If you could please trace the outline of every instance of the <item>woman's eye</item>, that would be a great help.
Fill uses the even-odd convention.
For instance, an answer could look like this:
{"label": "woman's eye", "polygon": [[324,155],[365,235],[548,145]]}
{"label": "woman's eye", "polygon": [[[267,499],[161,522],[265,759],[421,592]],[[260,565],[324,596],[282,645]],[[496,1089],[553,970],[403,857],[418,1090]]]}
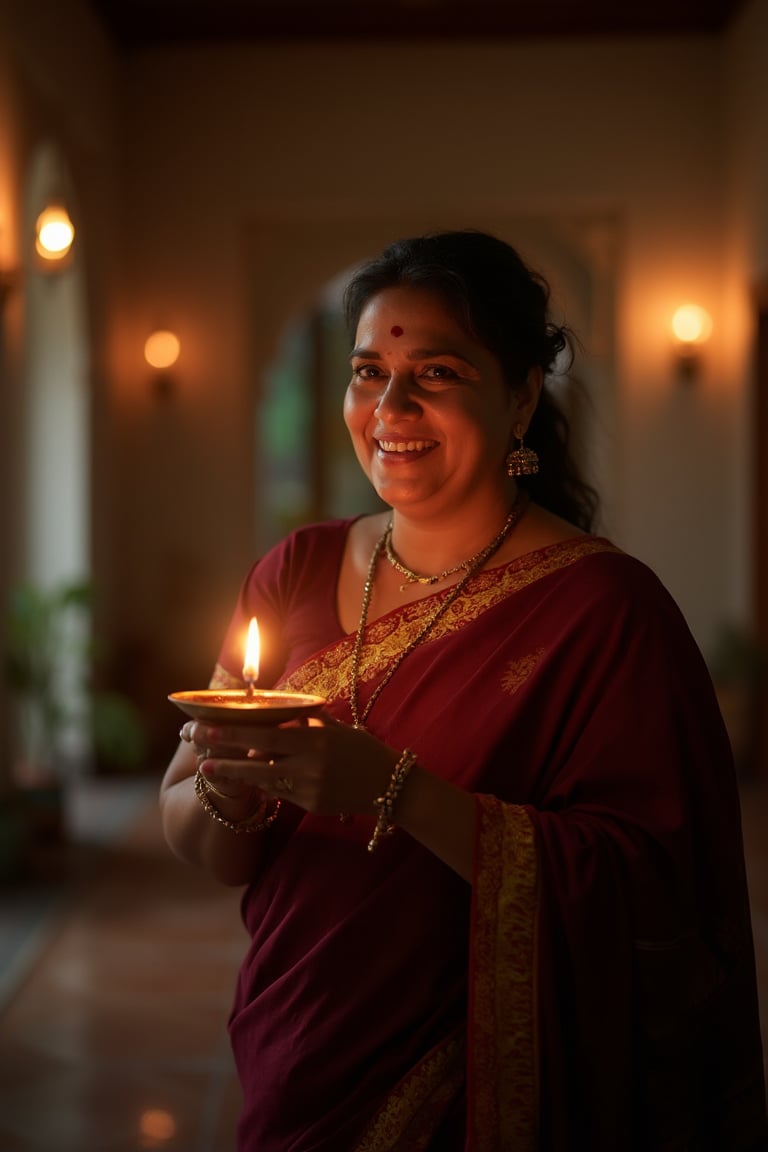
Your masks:
{"label": "woman's eye", "polygon": [[421,374],[424,379],[438,381],[455,379],[457,375],[454,370],[444,365],[429,365],[423,369]]}
{"label": "woman's eye", "polygon": [[368,364],[352,365],[353,377],[362,380],[370,380],[379,378],[383,374],[378,366]]}

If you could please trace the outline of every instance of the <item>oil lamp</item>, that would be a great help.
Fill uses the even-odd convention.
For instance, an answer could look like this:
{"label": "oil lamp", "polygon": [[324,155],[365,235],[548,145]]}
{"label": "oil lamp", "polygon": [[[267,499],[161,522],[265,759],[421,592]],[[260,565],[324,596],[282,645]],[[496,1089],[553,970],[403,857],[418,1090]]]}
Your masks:
{"label": "oil lamp", "polygon": [[322,696],[285,691],[257,689],[255,685],[259,675],[260,641],[257,619],[253,617],[250,622],[247,636],[242,674],[246,687],[241,689],[213,689],[175,692],[169,695],[169,700],[191,718],[205,722],[214,721],[227,724],[274,725],[317,714],[327,702]]}

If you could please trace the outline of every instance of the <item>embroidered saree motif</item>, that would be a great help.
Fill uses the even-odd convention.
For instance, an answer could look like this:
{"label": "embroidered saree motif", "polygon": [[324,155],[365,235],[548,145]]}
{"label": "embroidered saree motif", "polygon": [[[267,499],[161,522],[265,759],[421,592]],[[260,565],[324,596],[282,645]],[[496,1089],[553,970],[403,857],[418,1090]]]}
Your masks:
{"label": "embroidered saree motif", "polygon": [[[423,643],[428,645],[478,618],[482,613],[528,585],[589,555],[604,551],[617,552],[618,548],[603,539],[586,536],[532,554],[501,568],[479,574],[468,591],[440,619]],[[403,649],[409,645],[423,626],[425,614],[434,611],[435,597],[426,597],[373,621],[367,628],[359,675],[360,683],[370,682],[385,672]],[[354,636],[350,635],[317,654],[280,682],[279,687],[318,694],[328,699],[349,699],[350,666],[354,645]],[[435,595],[446,596],[449,589]]]}
{"label": "embroidered saree motif", "polygon": [[527,656],[509,662],[501,681],[502,690],[510,695],[514,694],[530,676],[545,653],[546,649],[540,646]]}
{"label": "embroidered saree motif", "polygon": [[401,1082],[390,1094],[361,1139],[355,1146],[354,1152],[424,1152],[432,1147],[431,1141],[451,1103],[464,1088],[464,1044],[455,1038],[451,1038],[430,1052]]}
{"label": "embroidered saree motif", "polygon": [[471,980],[468,1104],[469,1147],[480,1152],[528,1152],[535,1147],[537,1124],[537,1076],[535,978],[538,868],[533,825],[524,808],[503,803],[492,796],[478,795],[479,815],[473,897],[473,950]]}

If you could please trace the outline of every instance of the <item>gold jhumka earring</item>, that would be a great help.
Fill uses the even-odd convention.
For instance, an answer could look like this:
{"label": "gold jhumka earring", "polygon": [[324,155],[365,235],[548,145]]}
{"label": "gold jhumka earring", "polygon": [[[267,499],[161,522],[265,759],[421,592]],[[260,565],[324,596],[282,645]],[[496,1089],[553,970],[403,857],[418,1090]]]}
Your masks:
{"label": "gold jhumka earring", "polygon": [[533,450],[524,446],[523,438],[525,430],[521,423],[514,428],[514,435],[518,442],[518,447],[507,454],[506,463],[508,477],[518,477],[538,474],[539,470],[539,459],[537,453]]}

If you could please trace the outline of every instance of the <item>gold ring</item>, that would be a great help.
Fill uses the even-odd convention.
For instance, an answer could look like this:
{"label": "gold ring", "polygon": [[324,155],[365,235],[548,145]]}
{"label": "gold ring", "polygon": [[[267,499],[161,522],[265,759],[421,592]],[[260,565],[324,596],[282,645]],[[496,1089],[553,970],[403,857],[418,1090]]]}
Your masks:
{"label": "gold ring", "polygon": [[[275,781],[274,787],[276,791],[292,793],[294,790],[294,782],[290,777],[282,776]],[[270,762],[270,766],[274,766],[274,762]]]}

